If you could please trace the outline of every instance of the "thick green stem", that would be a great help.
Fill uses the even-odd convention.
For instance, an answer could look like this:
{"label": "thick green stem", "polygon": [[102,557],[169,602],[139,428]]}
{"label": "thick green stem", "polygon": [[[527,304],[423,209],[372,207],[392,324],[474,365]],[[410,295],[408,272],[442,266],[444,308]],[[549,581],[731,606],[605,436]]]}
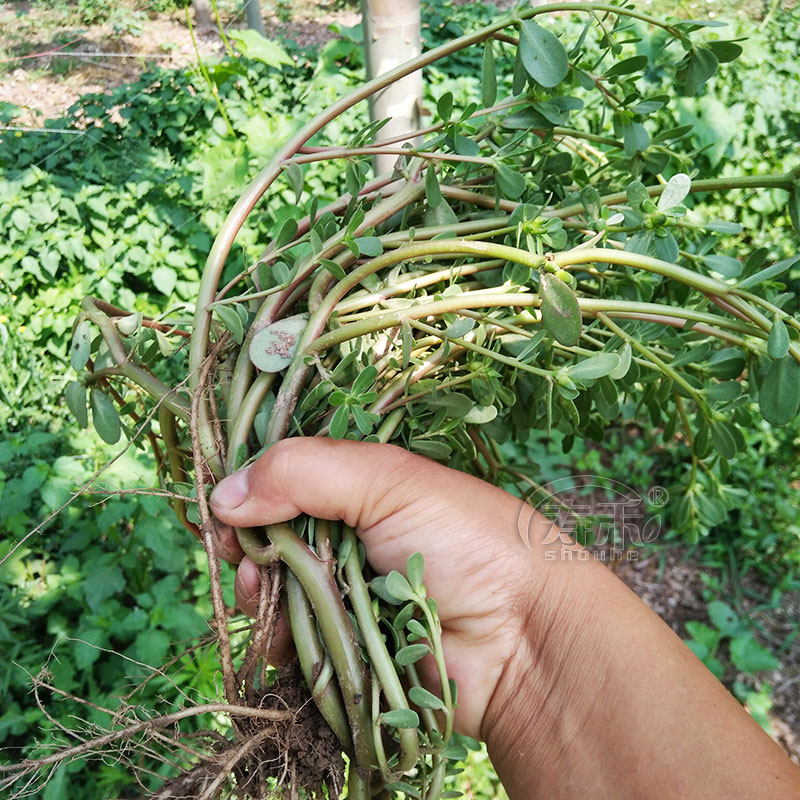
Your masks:
{"label": "thick green stem", "polygon": [[443,792],[446,772],[446,760],[440,756],[434,756],[433,761],[433,767],[428,785],[423,796],[423,800],[438,800]]}
{"label": "thick green stem", "polygon": [[[778,174],[729,177],[691,181],[690,193],[724,191],[742,188],[779,188],[789,190],[796,179],[794,172]],[[586,209],[580,202],[566,207],[543,212],[543,216],[550,217],[565,218],[584,213]],[[624,191],[605,195],[600,198],[602,204],[610,206],[625,204],[627,200],[627,195]],[[658,197],[663,193],[666,184],[647,187],[648,194],[652,197]]]}
{"label": "thick green stem", "polygon": [[747,336],[766,337],[761,330],[738,319],[682,307],[663,304],[635,301],[587,298],[579,298],[579,303],[582,313],[594,315],[602,311],[614,317],[666,322],[663,317],[719,327]]}
{"label": "thick green stem", "polygon": [[247,443],[247,438],[252,428],[254,420],[275,378],[275,373],[260,373],[251,386],[239,408],[231,426],[228,441],[226,469],[229,474],[241,466],[240,448]]}
{"label": "thick green stem", "polygon": [[450,161],[494,166],[494,159],[486,157],[461,155],[454,153],[420,151],[416,149],[373,145],[368,147],[352,148],[332,148],[318,152],[296,155],[286,161],[286,165],[292,163],[301,164],[334,159],[342,159],[366,155],[386,154],[401,157],[414,157],[429,161]]}
{"label": "thick green stem", "polygon": [[405,414],[405,409],[398,408],[391,411],[382,422],[376,432],[379,442],[386,443],[390,441],[400,424]]}
{"label": "thick green stem", "polygon": [[319,559],[306,543],[301,540],[288,524],[278,524],[267,527],[267,534],[278,556],[297,577],[311,604],[327,649],[335,669],[351,729],[355,757],[359,770],[368,771],[376,766],[376,758],[368,703],[369,689],[357,641],[335,582],[327,563]]}
{"label": "thick green stem", "polygon": [[370,787],[370,780],[369,776],[361,776],[351,761],[348,773],[347,792],[347,796],[348,800],[372,800],[372,795]]}
{"label": "thick green stem", "polygon": [[344,300],[337,305],[336,310],[339,320],[344,315],[368,306],[374,306],[391,297],[415,291],[415,290],[464,276],[502,267],[504,262],[498,259],[470,264],[464,264],[426,273],[416,273],[401,281],[395,281],[383,289],[363,294],[354,294]]}
{"label": "thick green stem", "polygon": [[284,580],[286,589],[288,619],[303,674],[316,704],[326,721],[339,739],[344,748],[349,748],[351,743],[350,731],[339,690],[334,681],[332,672],[324,670],[330,661],[320,642],[311,607],[302,586],[291,570],[285,570]]}
{"label": "thick green stem", "polygon": [[[349,598],[356,616],[363,641],[370,659],[372,669],[380,682],[381,689],[390,709],[409,709],[408,701],[391,657],[388,652],[381,632],[372,610],[372,604],[368,589],[363,577],[358,555],[358,544],[354,530],[348,526],[343,526],[343,542],[349,542],[351,546],[344,570],[350,590]],[[400,773],[404,773],[415,765],[419,757],[419,744],[416,728],[398,728],[397,733],[400,745],[399,759],[397,769]]]}
{"label": "thick green stem", "polygon": [[659,274],[694,288],[704,293],[726,296],[734,287],[680,266],[645,255],[608,248],[597,248],[591,247],[571,250],[554,254],[547,259],[560,268],[572,265],[598,262],[629,266]]}

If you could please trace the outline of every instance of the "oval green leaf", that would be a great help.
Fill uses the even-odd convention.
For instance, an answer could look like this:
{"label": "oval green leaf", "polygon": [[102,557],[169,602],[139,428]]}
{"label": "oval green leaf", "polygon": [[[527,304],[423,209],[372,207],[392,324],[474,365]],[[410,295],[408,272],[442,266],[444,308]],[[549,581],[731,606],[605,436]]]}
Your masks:
{"label": "oval green leaf", "polygon": [[625,341],[618,354],[619,360],[619,364],[608,374],[613,380],[618,380],[626,376],[631,366],[632,356],[632,349],[629,342]]}
{"label": "oval green leaf", "polygon": [[119,415],[115,406],[110,397],[95,387],[91,390],[90,397],[93,424],[99,436],[108,444],[114,444],[120,439],[121,429]]}
{"label": "oval green leaf", "polygon": [[424,644],[411,644],[398,650],[395,656],[395,661],[402,666],[412,664],[424,657],[426,655],[432,652],[430,648]]}
{"label": "oval green leaf", "polygon": [[569,377],[576,381],[581,381],[592,380],[610,375],[620,364],[620,357],[615,353],[600,353],[577,363],[568,368]]}
{"label": "oval green leaf", "polygon": [[658,210],[664,212],[682,203],[689,193],[691,188],[691,179],[686,173],[677,173],[670,178],[663,190],[657,204]]}
{"label": "oval green leaf", "polygon": [[434,165],[431,162],[426,169],[425,182],[425,186],[426,198],[428,206],[433,209],[437,208],[442,203],[442,197],[438,179]]}
{"label": "oval green leaf", "polygon": [[442,700],[431,692],[419,686],[415,686],[410,689],[408,694],[410,701],[420,708],[436,710],[445,710],[445,706]]}
{"label": "oval green leaf", "polygon": [[295,203],[298,203],[302,194],[304,183],[304,178],[302,168],[296,162],[290,162],[286,168],[286,174],[290,185],[295,194]]}
{"label": "oval green leaf", "polygon": [[607,70],[603,76],[604,79],[632,74],[632,73],[641,71],[647,67],[649,59],[647,55],[637,55],[622,60]]}
{"label": "oval green leaf", "polygon": [[474,319],[467,317],[461,317],[446,328],[445,335],[449,338],[462,338],[474,329],[476,322]]}
{"label": "oval green leaf", "polygon": [[497,408],[493,405],[475,405],[463,418],[466,423],[473,424],[486,424],[494,420],[497,416]]}
{"label": "oval green leaf", "polygon": [[65,389],[65,396],[66,404],[69,410],[73,415],[81,428],[87,428],[88,424],[87,392],[86,386],[82,383],[73,381],[68,384]]}
{"label": "oval green leaf", "polygon": [[417,713],[410,709],[395,709],[385,712],[380,715],[380,720],[385,724],[391,727],[400,728],[416,728],[419,724],[419,719]]}
{"label": "oval green leaf", "polygon": [[295,353],[301,336],[308,322],[308,317],[304,315],[295,315],[278,321],[261,330],[253,339],[250,345],[249,352],[250,359],[256,368],[263,372],[276,373],[287,367],[290,363]]}
{"label": "oval green leaf", "polygon": [[90,323],[86,320],[82,320],[76,327],[73,336],[70,351],[70,359],[72,367],[77,371],[81,371],[88,361],[90,353]]}
{"label": "oval green leaf", "polygon": [[640,210],[645,202],[651,199],[646,187],[639,181],[632,181],[626,188],[626,196],[628,204],[633,210]]}
{"label": "oval green leaf", "polygon": [[728,381],[708,384],[704,387],[703,392],[708,399],[713,402],[729,402],[737,398],[741,392],[741,385],[738,381],[732,380]]}
{"label": "oval green leaf", "polygon": [[800,407],[800,365],[788,354],[781,359],[772,362],[759,388],[759,403],[761,414],[766,421],[775,425],[784,425],[791,421],[797,414]]}
{"label": "oval green leaf", "polygon": [[703,258],[704,263],[711,269],[728,278],[738,277],[744,267],[738,259],[728,256],[716,255],[708,255]]}
{"label": "oval green leaf", "polygon": [[622,127],[624,151],[627,156],[632,156],[637,153],[645,151],[650,143],[650,136],[642,123],[636,122],[632,122]]}
{"label": "oval green leaf", "polygon": [[768,280],[773,280],[795,265],[800,259],[800,254],[790,257],[774,264],[759,271],[738,283],[739,288],[748,288],[752,286],[757,285]]}
{"label": "oval green leaf", "polygon": [[767,347],[769,355],[774,359],[781,359],[788,353],[790,341],[787,329],[782,320],[776,315],[769,335]]}
{"label": "oval green leaf", "polygon": [[508,198],[514,200],[518,199],[524,193],[526,186],[524,175],[500,164],[497,168],[497,185],[503,195]]}
{"label": "oval green leaf", "polygon": [[521,23],[521,32],[519,46],[519,51],[522,63],[528,75],[543,87],[550,88],[555,87],[566,77],[569,67],[569,59],[566,49],[557,37],[531,20],[527,20]]}
{"label": "oval green leaf", "polygon": [[574,345],[578,341],[581,331],[581,315],[577,298],[571,288],[550,273],[542,273],[540,280],[540,288],[542,323],[545,328],[552,337],[561,344],[568,346]]}
{"label": "oval green leaf", "polygon": [[421,553],[417,552],[408,557],[407,563],[407,574],[410,585],[419,593],[423,584],[424,562],[424,558]]}
{"label": "oval green leaf", "polygon": [[228,305],[219,305],[213,307],[214,312],[217,314],[224,327],[230,332],[237,344],[241,344],[244,336],[244,330],[242,321],[235,309]]}
{"label": "oval green leaf", "polygon": [[354,241],[359,250],[359,254],[362,256],[371,257],[377,257],[383,253],[383,246],[381,241],[378,237],[372,236],[355,238]]}
{"label": "oval green leaf", "polygon": [[718,422],[713,424],[711,432],[712,442],[716,451],[725,459],[729,460],[735,457],[737,450],[736,441],[733,435],[730,431],[728,423],[722,422]]}
{"label": "oval green leaf", "polygon": [[401,601],[411,600],[415,595],[410,583],[399,571],[391,571],[386,577],[384,585],[389,594]]}
{"label": "oval green leaf", "polygon": [[412,439],[410,443],[410,449],[420,454],[435,460],[443,460],[448,458],[452,451],[451,447],[445,442],[427,440],[423,439]]}
{"label": "oval green leaf", "polygon": [[346,434],[349,426],[350,414],[350,407],[345,404],[338,407],[334,413],[329,426],[329,437],[335,439],[342,439]]}
{"label": "oval green leaf", "polygon": [[143,316],[141,312],[130,314],[118,320],[117,324],[117,328],[124,336],[131,336],[139,330],[141,326]]}

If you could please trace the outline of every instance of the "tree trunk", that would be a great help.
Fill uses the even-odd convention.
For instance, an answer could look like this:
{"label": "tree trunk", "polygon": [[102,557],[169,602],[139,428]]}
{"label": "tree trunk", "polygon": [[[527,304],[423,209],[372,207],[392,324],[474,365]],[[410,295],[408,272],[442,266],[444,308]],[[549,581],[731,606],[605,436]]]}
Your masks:
{"label": "tree trunk", "polygon": [[244,0],[245,4],[247,24],[249,29],[255,30],[266,37],[266,32],[261,12],[259,0]]}
{"label": "tree trunk", "polygon": [[[421,29],[420,0],[362,0],[364,43],[368,78],[374,78],[419,55],[421,51]],[[373,120],[390,118],[389,122],[378,132],[377,139],[384,139],[419,129],[422,93],[422,71],[417,71],[385,89],[370,100],[370,115]],[[397,160],[397,156],[385,156],[377,155],[375,169],[377,174],[390,171]]]}
{"label": "tree trunk", "polygon": [[201,29],[207,29],[213,27],[213,23],[210,9],[209,0],[193,0],[193,4],[195,23],[196,26]]}

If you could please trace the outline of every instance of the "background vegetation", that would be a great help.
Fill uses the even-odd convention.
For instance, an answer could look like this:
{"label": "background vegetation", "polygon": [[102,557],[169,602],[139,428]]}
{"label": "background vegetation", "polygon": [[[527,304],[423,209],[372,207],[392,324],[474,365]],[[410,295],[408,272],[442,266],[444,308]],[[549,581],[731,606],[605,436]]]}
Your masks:
{"label": "background vegetation", "polygon": [[[339,37],[318,48],[233,35],[228,56],[179,71],[143,72],[136,81],[106,94],[87,94],[60,119],[47,120],[41,133],[13,131],[19,108],[0,105],[0,189],[0,285],[6,299],[0,317],[0,429],[0,503],[0,559],[124,447],[107,445],[68,416],[63,401],[72,318],[87,293],[148,314],[166,306],[186,307],[187,317],[204,258],[228,208],[247,181],[299,124],[363,79],[360,30],[339,28]],[[145,707],[175,700],[175,684],[192,697],[216,697],[214,652],[201,646],[181,655],[180,642],[192,643],[209,630],[204,556],[178,525],[163,498],[85,493],[56,515],[0,566],[0,645],[7,667],[0,676],[0,759],[15,760],[69,740],[58,724],[107,725],[103,711],[128,701],[119,695],[174,655],[168,678],[158,674],[136,698]],[[799,586],[800,532],[796,516],[800,425],[751,434],[745,451],[707,480],[727,479],[727,488],[689,524],[676,504],[666,506],[668,533],[659,546],[692,545],[706,563],[724,571],[720,580],[707,582],[708,619],[686,627],[691,646],[719,676],[730,663],[741,673],[758,675],[791,647],[797,629],[770,651],[758,643],[740,600],[726,595],[726,578],[755,572],[771,604]],[[800,13],[772,8],[765,19],[736,19],[727,37],[746,36],[742,57],[719,74],[698,97],[679,97],[660,128],[685,128],[681,141],[687,158],[707,176],[785,171],[797,165]],[[595,471],[637,487],[676,485],[686,472],[683,450],[648,424],[646,409],[625,408],[617,436],[599,445],[582,442],[565,455],[558,444],[533,437],[526,452],[543,482],[570,471]],[[704,211],[731,233],[741,226],[747,245],[774,260],[794,254],[797,242],[784,211],[786,194],[776,190],[719,204],[707,197]],[[85,797],[134,796],[137,791],[125,759],[74,763],[57,772],[41,795],[50,800],[78,790]],[[426,72],[427,104],[452,91],[457,103],[480,94],[480,58],[459,57]],[[424,0],[425,38],[428,47],[495,14],[493,7],[473,2],[455,9],[445,0]],[[296,210],[293,196],[276,194],[262,202],[258,221],[237,239],[239,262],[253,256]],[[99,479],[103,492],[154,484],[149,457],[132,449],[121,454]],[[57,688],[95,703],[92,709],[44,692],[48,717],[30,694],[31,677],[45,667]],[[766,725],[769,696],[757,680],[740,684],[739,693]],[[326,165],[314,167],[305,179],[323,204],[334,179]],[[484,767],[470,773],[472,796],[489,798],[498,790]],[[86,25],[109,5],[80,0],[75,11]],[[364,125],[366,109],[345,116],[341,137]],[[672,88],[655,68],[645,78],[670,94]],[[644,33],[642,53],[659,49],[658,34]],[[789,279],[796,311],[798,270]],[[689,4],[671,3],[669,10],[683,14]]]}

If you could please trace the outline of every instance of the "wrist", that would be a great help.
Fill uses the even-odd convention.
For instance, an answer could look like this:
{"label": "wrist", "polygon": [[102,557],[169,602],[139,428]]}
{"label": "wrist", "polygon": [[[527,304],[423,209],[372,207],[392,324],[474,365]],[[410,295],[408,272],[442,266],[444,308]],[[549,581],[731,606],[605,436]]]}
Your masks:
{"label": "wrist", "polygon": [[764,780],[770,779],[769,797],[798,797],[800,774],[752,719],[671,630],[607,569],[596,562],[567,560],[545,564],[548,575],[530,608],[518,646],[506,663],[484,716],[482,733],[494,764],[510,798],[614,797],[620,799],[765,797]]}
{"label": "wrist", "polygon": [[[596,662],[597,646],[596,638],[607,625],[608,606],[598,597],[618,581],[605,568],[591,561],[557,561],[538,564],[542,576],[538,590],[529,597],[516,648],[506,663],[486,711],[481,731],[491,757],[510,796],[563,796],[549,793],[557,788],[568,798],[571,784],[568,765],[579,752],[581,739],[595,703],[593,699],[599,688],[597,670],[603,671],[608,667]],[[575,797],[581,794],[581,786],[575,786]]]}

